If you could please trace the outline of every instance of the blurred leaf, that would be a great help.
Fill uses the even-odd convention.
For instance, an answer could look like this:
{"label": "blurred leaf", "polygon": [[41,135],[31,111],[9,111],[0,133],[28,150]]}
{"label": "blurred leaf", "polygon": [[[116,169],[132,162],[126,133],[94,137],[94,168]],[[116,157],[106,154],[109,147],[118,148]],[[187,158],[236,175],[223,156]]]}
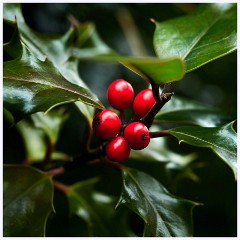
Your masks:
{"label": "blurred leaf", "polygon": [[60,131],[68,116],[62,111],[64,109],[58,109],[58,111],[51,111],[46,114],[39,112],[32,115],[31,118],[35,127],[43,130],[48,137],[49,137],[50,141],[54,144],[56,143],[59,137]]}
{"label": "blurred leaf", "polygon": [[123,181],[123,185],[122,194],[118,204],[125,204],[143,219],[145,224],[144,231],[144,236],[166,237],[181,237],[192,236],[192,219],[191,212],[193,207],[197,205],[197,203],[175,197],[168,192],[159,182],[149,175],[145,173],[133,169],[122,167]]}
{"label": "blurred leaf", "polygon": [[89,236],[101,237],[105,237],[109,236],[113,237],[122,236],[133,236],[133,234],[129,228],[126,217],[127,217],[126,213],[123,209],[119,210],[116,210],[115,207],[117,200],[116,198],[99,192],[95,191],[93,187],[97,180],[96,178],[80,182],[79,182],[71,186],[67,192],[67,196],[69,201],[71,214],[75,214],[86,221],[88,228]]}
{"label": "blurred leaf", "polygon": [[33,168],[21,165],[4,165],[3,172],[3,235],[6,237],[40,237],[45,235],[45,231],[46,221],[49,214],[53,210],[53,189],[51,180],[48,175]]}
{"label": "blurred leaf", "polygon": [[[53,110],[44,115],[42,112],[39,112],[31,115],[29,119],[24,119],[17,124],[16,126],[22,137],[25,146],[26,152],[26,157],[28,161],[41,161],[44,159],[49,143],[53,149],[59,137],[60,131],[62,127],[68,116],[62,112],[62,108],[57,110]],[[66,160],[66,155],[62,153],[54,151],[52,148],[53,151],[51,155],[52,160],[56,159],[58,160],[63,159],[61,160]]]}
{"label": "blurred leaf", "polygon": [[27,161],[38,160],[43,160],[44,157],[47,149],[47,146],[46,137],[44,133],[41,129],[36,129],[31,123],[24,119],[25,120],[20,121],[16,126],[22,137],[25,148],[26,154],[26,159]]}
{"label": "blurred leaf", "polygon": [[214,3],[212,4],[200,4],[198,8],[193,11],[188,15],[163,22],[156,22],[156,28],[154,36],[154,45],[157,55],[161,58],[179,57],[186,61],[187,69],[187,73],[213,60],[235,51],[237,46],[237,12],[236,10],[237,4],[233,3]]}
{"label": "blurred leaf", "polygon": [[163,107],[155,117],[154,120],[155,123],[166,123],[164,122],[173,123],[184,123],[193,124],[205,127],[213,127],[222,125],[227,123],[235,119],[237,117],[233,114],[231,114],[222,111],[216,108],[188,99],[181,98],[173,96],[171,100]]}
{"label": "blurred leaf", "polygon": [[232,126],[233,123],[229,123],[225,125],[220,127],[215,127],[207,128],[195,126],[178,127],[169,130],[169,133],[176,137],[179,141],[179,143],[184,142],[195,146],[202,147],[206,147],[210,148],[221,158],[230,166],[234,173],[236,178],[237,170],[237,135]]}
{"label": "blurred leaf", "polygon": [[80,101],[97,108],[103,108],[102,104],[99,101],[93,94],[86,89],[66,81],[52,64],[47,59],[43,62],[37,59],[23,46],[23,55],[21,59],[17,59],[3,63],[4,77],[3,75],[4,82],[4,89],[3,93],[4,102],[4,106],[18,119],[30,114],[41,111],[47,111],[56,106],[65,103]]}

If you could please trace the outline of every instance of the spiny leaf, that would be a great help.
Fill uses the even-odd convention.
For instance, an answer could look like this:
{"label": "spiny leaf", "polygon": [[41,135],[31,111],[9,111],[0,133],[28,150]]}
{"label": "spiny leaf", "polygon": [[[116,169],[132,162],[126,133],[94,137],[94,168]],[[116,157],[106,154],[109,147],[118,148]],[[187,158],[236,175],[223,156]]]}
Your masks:
{"label": "spiny leaf", "polygon": [[187,69],[187,73],[215,59],[235,51],[237,46],[237,18],[236,3],[214,3],[212,4],[200,4],[199,7],[188,15],[162,22],[156,22],[156,28],[154,36],[154,45],[157,55],[161,58],[179,57],[186,61]]}
{"label": "spiny leaf", "polygon": [[53,189],[51,180],[48,175],[33,168],[21,165],[4,165],[3,172],[3,235],[6,237],[39,237],[44,236],[47,218],[50,212],[53,211]]}
{"label": "spiny leaf", "polygon": [[196,203],[176,197],[169,193],[159,182],[149,175],[145,173],[132,169],[124,167],[122,168],[123,180],[123,187],[121,197],[118,204],[125,204],[144,220],[144,236],[147,237],[151,236],[160,237],[184,237],[192,235],[192,226],[191,211],[193,207],[197,205]]}
{"label": "spiny leaf", "polygon": [[94,95],[86,89],[66,81],[57,70],[52,63],[47,60],[47,59],[43,62],[34,57],[24,45],[22,58],[18,58],[11,61],[5,62],[3,67],[4,73],[3,80],[4,78],[4,92],[3,96],[4,100],[4,106],[18,119],[30,114],[41,111],[48,111],[55,106],[66,103],[77,101],[81,101],[94,107],[102,109],[103,107],[95,95]]}
{"label": "spiny leaf", "polygon": [[232,126],[233,124],[232,122],[220,127],[215,127],[207,128],[195,126],[178,127],[169,130],[169,133],[176,137],[180,143],[183,142],[196,146],[203,147],[211,148],[215,153],[229,165],[233,171],[236,178],[237,170],[237,135]]}

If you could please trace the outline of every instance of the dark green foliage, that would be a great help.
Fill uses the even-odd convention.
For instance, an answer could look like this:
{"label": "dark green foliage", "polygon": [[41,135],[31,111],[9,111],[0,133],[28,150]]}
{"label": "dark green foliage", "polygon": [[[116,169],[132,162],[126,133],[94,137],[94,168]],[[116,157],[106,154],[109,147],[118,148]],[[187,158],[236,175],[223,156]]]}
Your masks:
{"label": "dark green foliage", "polygon": [[[78,236],[107,237],[156,236],[160,237],[217,236],[236,236],[236,183],[237,169],[236,104],[236,96],[232,90],[236,85],[236,61],[234,53],[228,54],[236,50],[236,4],[123,4],[19,4],[5,3],[3,12],[4,22],[4,37],[11,27],[11,35],[4,44],[3,83],[4,129],[4,163],[21,163],[17,165],[5,164],[3,170],[3,235],[11,237],[23,237],[56,236],[67,237]],[[120,164],[109,161],[105,156],[102,148],[95,151],[102,143],[92,132],[91,125],[95,111],[105,108],[106,89],[109,83],[118,78],[126,78],[134,87],[135,92],[148,86],[165,89],[170,95],[172,90],[166,84],[170,83],[175,93],[171,98],[155,116],[150,131],[164,133],[168,138],[152,138],[148,147],[140,151],[132,151],[129,160]],[[207,75],[215,76],[218,71],[228,78],[214,80],[219,85],[206,93],[200,87],[198,80],[203,77],[203,85],[211,87],[212,80]],[[49,25],[65,27],[61,34],[38,33],[34,28],[48,27],[53,30]],[[214,106],[208,104],[208,96],[212,94],[216,88],[225,102]],[[129,35],[129,31],[146,47],[136,52],[128,50],[129,46],[133,46]],[[215,213],[216,226],[206,222],[208,211],[221,213],[220,219]],[[120,23],[128,15],[136,20],[136,26],[130,21],[120,30],[116,20]],[[181,88],[190,79],[191,83],[185,96],[180,96]],[[27,8],[32,8],[39,16],[34,27],[33,17]],[[127,120],[131,118],[132,108],[125,111]],[[56,21],[51,11],[63,15]],[[222,60],[226,69],[217,69]],[[204,103],[195,100],[204,95]],[[210,63],[215,65],[215,70],[208,69]],[[229,194],[229,199],[222,195],[226,190]],[[21,145],[12,144],[16,140],[21,141]],[[71,12],[75,17],[69,15],[69,23],[66,16]],[[155,54],[149,43],[154,44]],[[126,42],[122,35],[122,30],[126,36]],[[51,20],[45,17],[45,10]],[[140,37],[134,30],[139,30]],[[228,67],[233,67],[232,73]],[[21,159],[24,151],[25,158]],[[185,97],[190,95],[192,99]]]}

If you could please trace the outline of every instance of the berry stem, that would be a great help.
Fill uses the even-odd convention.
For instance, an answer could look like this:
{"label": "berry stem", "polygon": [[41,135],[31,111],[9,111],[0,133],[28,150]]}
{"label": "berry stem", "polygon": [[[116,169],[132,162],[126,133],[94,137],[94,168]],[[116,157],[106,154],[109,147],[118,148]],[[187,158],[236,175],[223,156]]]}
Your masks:
{"label": "berry stem", "polygon": [[[149,128],[150,128],[153,122],[155,116],[160,110],[171,98],[173,94],[174,93],[163,93],[157,97],[155,105],[152,108],[142,120],[142,124],[143,123]],[[160,98],[160,102],[159,100]]]}
{"label": "berry stem", "polygon": [[155,138],[162,137],[171,136],[171,134],[167,131],[169,130],[161,130],[163,131],[151,132],[150,133],[150,138]]}

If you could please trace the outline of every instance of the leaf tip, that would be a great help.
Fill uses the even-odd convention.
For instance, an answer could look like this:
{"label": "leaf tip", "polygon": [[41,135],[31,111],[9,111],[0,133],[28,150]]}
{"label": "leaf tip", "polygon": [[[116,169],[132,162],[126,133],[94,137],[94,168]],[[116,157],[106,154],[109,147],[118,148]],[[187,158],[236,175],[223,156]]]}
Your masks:
{"label": "leaf tip", "polygon": [[179,143],[180,145],[183,141],[184,143],[184,140],[180,140]]}

